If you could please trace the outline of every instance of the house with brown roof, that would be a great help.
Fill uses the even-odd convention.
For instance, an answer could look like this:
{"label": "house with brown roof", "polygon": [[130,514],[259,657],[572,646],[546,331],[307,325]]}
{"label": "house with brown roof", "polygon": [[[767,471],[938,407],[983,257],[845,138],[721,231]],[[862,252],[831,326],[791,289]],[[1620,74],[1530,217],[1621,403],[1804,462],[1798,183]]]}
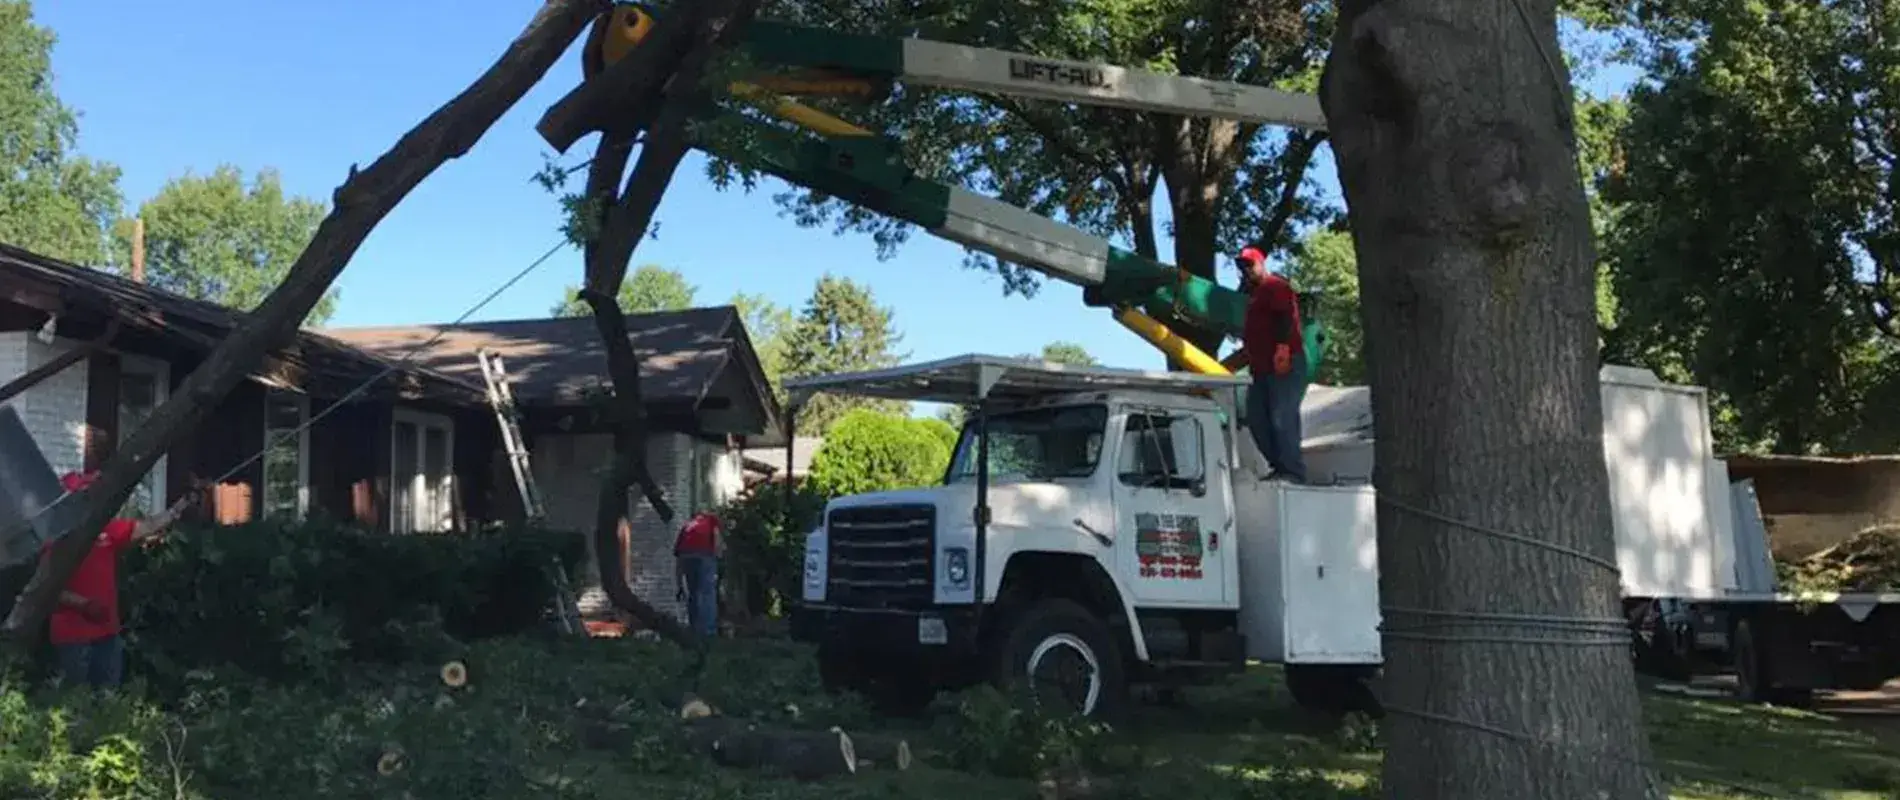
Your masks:
{"label": "house with brown roof", "polygon": [[[590,317],[421,326],[330,329],[324,333],[371,353],[407,360],[425,369],[480,384],[482,379],[477,353],[485,349],[499,356],[522,414],[531,463],[552,526],[577,530],[592,529],[600,469],[612,451],[602,403],[610,388],[604,349]],[[731,305],[627,316],[630,337],[643,362],[641,388],[648,421],[647,461],[670,501],[683,513],[728,502],[744,490],[745,447],[783,446],[783,419],[740,315]],[[622,534],[628,572],[639,595],[669,607],[676,593],[672,563],[673,527],[662,523],[642,499],[634,501]],[[495,485],[513,487],[506,462],[499,457],[493,461]],[[597,590],[582,594],[583,612],[606,602]]]}
{"label": "house with brown roof", "polygon": [[[608,386],[602,349],[587,318],[391,328],[307,330],[268,356],[193,435],[173,448],[140,486],[132,504],[148,512],[160,510],[200,482],[220,479],[196,513],[232,525],[269,515],[328,516],[395,533],[445,531],[522,515],[475,352],[484,347],[501,354],[521,411],[534,469],[552,524],[581,531],[591,527],[597,470],[610,450],[597,398]],[[12,405],[55,471],[97,467],[245,317],[240,312],[0,244],[0,402]],[[720,502],[739,490],[743,447],[783,444],[781,416],[739,315],[730,306],[627,317],[643,367],[642,387],[650,423],[649,462],[676,507],[690,509]],[[671,535],[642,504],[624,533],[639,592],[666,607],[672,599]]]}

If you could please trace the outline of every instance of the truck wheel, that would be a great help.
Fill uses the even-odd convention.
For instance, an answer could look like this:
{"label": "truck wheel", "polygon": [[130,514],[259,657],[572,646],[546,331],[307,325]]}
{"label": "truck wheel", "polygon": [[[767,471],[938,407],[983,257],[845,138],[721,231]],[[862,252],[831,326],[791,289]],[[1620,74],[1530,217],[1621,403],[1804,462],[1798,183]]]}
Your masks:
{"label": "truck wheel", "polygon": [[995,682],[1003,689],[1024,691],[1039,707],[1060,713],[1105,717],[1119,712],[1127,692],[1126,674],[1119,648],[1109,628],[1091,612],[1071,601],[1053,598],[1034,605],[1007,623],[993,670]]}

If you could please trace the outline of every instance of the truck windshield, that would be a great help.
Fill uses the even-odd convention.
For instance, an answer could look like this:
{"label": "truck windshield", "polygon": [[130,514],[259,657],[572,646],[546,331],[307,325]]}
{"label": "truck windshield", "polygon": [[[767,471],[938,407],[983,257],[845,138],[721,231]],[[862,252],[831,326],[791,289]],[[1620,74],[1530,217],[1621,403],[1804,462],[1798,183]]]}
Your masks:
{"label": "truck windshield", "polygon": [[[1094,404],[1042,408],[994,414],[988,418],[990,480],[1041,480],[1088,477],[1093,475],[1101,453],[1108,413],[1105,405]],[[976,425],[970,424],[963,429],[946,482],[974,481],[977,469]]]}

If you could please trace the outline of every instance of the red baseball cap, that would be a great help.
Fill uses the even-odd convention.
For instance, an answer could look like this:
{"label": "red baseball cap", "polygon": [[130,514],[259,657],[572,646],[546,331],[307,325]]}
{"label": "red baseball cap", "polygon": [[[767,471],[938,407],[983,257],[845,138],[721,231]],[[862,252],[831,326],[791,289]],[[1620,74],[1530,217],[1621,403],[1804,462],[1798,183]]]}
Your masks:
{"label": "red baseball cap", "polygon": [[1238,256],[1239,260],[1256,264],[1262,263],[1266,261],[1266,254],[1258,248],[1253,246],[1249,246],[1242,249]]}
{"label": "red baseball cap", "polygon": [[60,481],[63,489],[70,493],[82,491],[93,483],[97,477],[97,471],[80,472],[76,471],[70,471],[61,476]]}

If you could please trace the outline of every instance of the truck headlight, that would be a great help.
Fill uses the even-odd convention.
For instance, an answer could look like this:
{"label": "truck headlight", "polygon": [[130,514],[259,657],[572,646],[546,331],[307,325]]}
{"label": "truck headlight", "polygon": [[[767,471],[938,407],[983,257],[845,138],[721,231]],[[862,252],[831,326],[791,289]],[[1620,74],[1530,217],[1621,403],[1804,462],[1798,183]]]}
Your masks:
{"label": "truck headlight", "polygon": [[947,548],[944,552],[944,576],[947,582],[954,588],[963,589],[970,585],[969,552],[966,548],[957,548]]}

